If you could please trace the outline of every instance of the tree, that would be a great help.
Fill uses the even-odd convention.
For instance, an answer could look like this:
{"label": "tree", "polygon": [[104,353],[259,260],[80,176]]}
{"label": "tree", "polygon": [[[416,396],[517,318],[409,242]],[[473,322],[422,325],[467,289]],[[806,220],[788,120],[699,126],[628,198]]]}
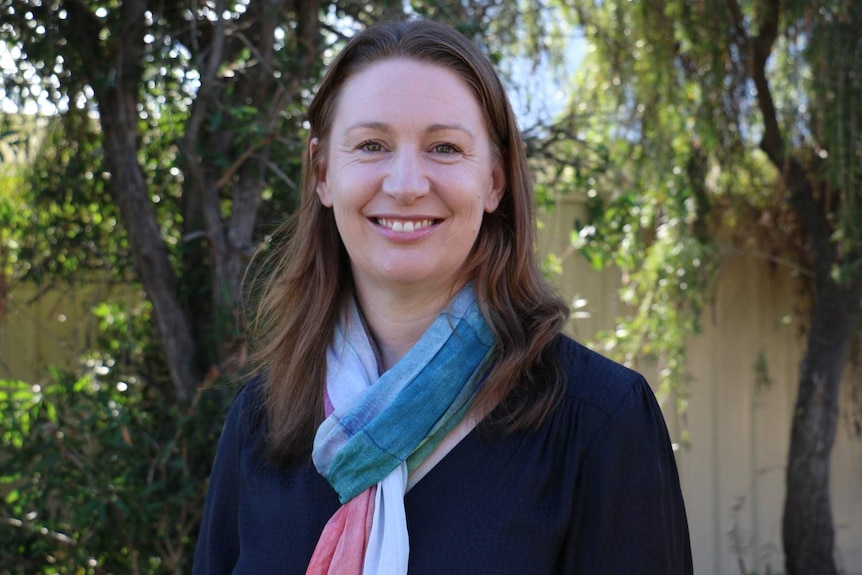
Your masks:
{"label": "tree", "polygon": [[837,573],[833,556],[834,534],[829,497],[829,460],[837,423],[839,386],[851,341],[858,330],[862,285],[862,64],[859,53],[862,6],[859,2],[798,0],[615,0],[572,2],[570,15],[583,25],[591,51],[573,94],[578,95],[556,132],[575,136],[550,141],[547,149],[576,156],[577,163],[557,185],[590,190],[589,217],[572,239],[598,266],[611,261],[621,266],[628,279],[622,294],[636,312],[620,324],[618,343],[628,356],[653,352],[664,356],[672,384],[684,383],[684,339],[697,329],[697,315],[720,259],[754,228],[759,249],[794,260],[813,278],[806,351],[800,365],[786,476],[787,490],[783,521],[783,540],[788,574]]}
{"label": "tree", "polygon": [[[1,10],[9,16],[2,28],[6,41],[20,47],[22,69],[44,71],[38,77],[59,107],[70,108],[63,117],[74,115],[76,108],[98,113],[98,130],[93,129],[101,143],[104,179],[119,212],[139,280],[152,304],[158,334],[163,344],[177,399],[188,402],[209,365],[223,365],[234,351],[228,343],[236,331],[236,307],[242,273],[254,243],[255,222],[263,195],[279,187],[278,176],[290,186],[290,163],[276,171],[268,169],[276,155],[295,155],[293,143],[278,137],[298,130],[298,120],[289,110],[318,69],[321,35],[317,2],[254,3],[229,6],[225,1],[192,12],[181,2],[165,2],[153,10],[142,0],[113,4],[81,1],[5,3]],[[156,204],[163,200],[176,206],[174,227],[158,221]],[[215,327],[219,328],[214,361],[207,359],[201,338]],[[188,291],[202,273],[209,277],[207,297]],[[27,90],[13,90],[19,76],[7,78],[7,92],[20,97],[27,96]],[[228,325],[214,326],[216,316]],[[171,250],[169,240],[181,245]]]}

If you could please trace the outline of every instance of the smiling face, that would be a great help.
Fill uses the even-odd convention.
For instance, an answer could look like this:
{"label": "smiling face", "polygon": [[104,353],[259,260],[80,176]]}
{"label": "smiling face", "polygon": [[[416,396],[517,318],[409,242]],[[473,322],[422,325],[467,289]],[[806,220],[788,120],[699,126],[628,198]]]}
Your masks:
{"label": "smiling face", "polygon": [[325,157],[319,160],[317,192],[322,203],[333,210],[337,228],[348,253],[357,290],[385,289],[390,290],[417,289],[442,293],[467,278],[457,277],[478,236],[484,213],[496,210],[505,186],[503,171],[490,142],[482,111],[471,89],[457,74],[442,67],[405,59],[379,61],[351,77],[343,86],[336,105]]}

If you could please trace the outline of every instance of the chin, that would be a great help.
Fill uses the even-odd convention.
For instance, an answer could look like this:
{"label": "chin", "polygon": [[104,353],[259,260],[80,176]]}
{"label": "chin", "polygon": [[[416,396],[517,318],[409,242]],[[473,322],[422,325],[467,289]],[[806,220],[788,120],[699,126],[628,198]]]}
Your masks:
{"label": "chin", "polygon": [[428,288],[434,286],[440,286],[440,290],[446,290],[454,278],[445,278],[440,276],[437,272],[438,268],[418,270],[406,270],[402,268],[395,272],[384,273],[379,278],[382,283],[391,285],[393,287],[415,287],[418,289]]}

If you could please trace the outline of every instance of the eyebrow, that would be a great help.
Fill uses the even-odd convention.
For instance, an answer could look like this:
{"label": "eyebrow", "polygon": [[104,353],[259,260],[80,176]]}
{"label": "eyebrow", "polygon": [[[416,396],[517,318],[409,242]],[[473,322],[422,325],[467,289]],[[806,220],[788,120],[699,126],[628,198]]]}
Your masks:
{"label": "eyebrow", "polygon": [[[389,133],[394,130],[393,126],[384,122],[372,121],[366,122],[359,122],[350,126],[346,130],[347,134],[353,131],[367,129]],[[438,123],[430,125],[425,131],[426,134],[432,134],[440,132],[453,130],[462,132],[471,138],[475,138],[473,132],[463,125],[455,123],[451,124]]]}

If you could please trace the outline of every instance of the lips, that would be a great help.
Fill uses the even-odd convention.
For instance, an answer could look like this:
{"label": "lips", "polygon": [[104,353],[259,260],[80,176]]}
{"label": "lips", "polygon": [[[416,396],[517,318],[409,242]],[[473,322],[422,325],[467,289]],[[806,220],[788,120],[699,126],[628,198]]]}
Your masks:
{"label": "lips", "polygon": [[387,228],[397,233],[399,232],[408,233],[418,231],[422,229],[427,228],[433,225],[435,220],[429,219],[411,220],[384,218],[375,218],[375,222],[379,225]]}

